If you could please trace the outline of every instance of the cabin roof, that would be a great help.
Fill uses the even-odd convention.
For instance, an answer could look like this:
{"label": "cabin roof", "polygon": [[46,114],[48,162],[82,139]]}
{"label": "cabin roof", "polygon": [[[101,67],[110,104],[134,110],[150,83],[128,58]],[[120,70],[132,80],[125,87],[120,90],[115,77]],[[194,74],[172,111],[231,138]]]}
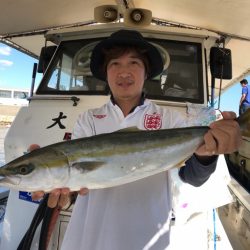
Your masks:
{"label": "cabin roof", "polygon": [[149,0],[90,0],[86,1],[80,0],[69,1],[65,0],[45,0],[41,1],[27,0],[6,0],[1,2],[0,15],[0,40],[34,57],[39,57],[41,47],[45,45],[44,35],[47,31],[69,26],[76,26],[88,24],[94,22],[94,8],[98,6],[107,4],[116,5],[121,13],[128,8],[142,8],[152,10],[152,15],[154,20],[159,20],[176,25],[181,25],[188,26],[215,32],[222,35],[226,35],[227,39],[227,43],[226,47],[232,50],[233,70],[233,80],[223,81],[223,90],[234,84],[244,77],[249,74],[250,68],[249,64],[250,60],[250,1],[242,0],[209,0],[187,0],[159,0],[155,1]]}

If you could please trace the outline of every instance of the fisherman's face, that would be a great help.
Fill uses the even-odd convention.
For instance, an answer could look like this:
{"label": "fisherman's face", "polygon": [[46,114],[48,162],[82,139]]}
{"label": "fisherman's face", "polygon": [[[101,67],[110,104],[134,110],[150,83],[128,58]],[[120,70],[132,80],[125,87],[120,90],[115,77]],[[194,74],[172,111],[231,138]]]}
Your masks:
{"label": "fisherman's face", "polygon": [[131,51],[115,59],[111,59],[107,65],[107,80],[110,88],[113,95],[116,100],[123,99],[129,100],[133,98],[140,98],[146,76],[145,67],[143,61],[139,59],[135,52]]}

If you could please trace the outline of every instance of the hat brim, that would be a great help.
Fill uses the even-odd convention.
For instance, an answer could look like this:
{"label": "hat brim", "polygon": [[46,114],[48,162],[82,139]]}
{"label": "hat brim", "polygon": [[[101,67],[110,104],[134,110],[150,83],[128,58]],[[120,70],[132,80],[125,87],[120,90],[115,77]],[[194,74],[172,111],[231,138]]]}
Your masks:
{"label": "hat brim", "polygon": [[90,67],[92,73],[96,78],[101,80],[106,81],[106,75],[104,71],[103,73],[103,66],[104,60],[103,49],[107,49],[112,47],[115,46],[129,45],[136,46],[140,48],[145,49],[146,53],[147,58],[148,56],[149,66],[149,72],[147,72],[147,78],[152,78],[158,75],[162,72],[163,68],[163,62],[162,57],[160,53],[157,48],[156,48],[151,44],[145,40],[131,39],[127,38],[129,39],[124,40],[113,38],[110,38],[103,40],[95,46],[95,47],[92,52],[91,58]]}

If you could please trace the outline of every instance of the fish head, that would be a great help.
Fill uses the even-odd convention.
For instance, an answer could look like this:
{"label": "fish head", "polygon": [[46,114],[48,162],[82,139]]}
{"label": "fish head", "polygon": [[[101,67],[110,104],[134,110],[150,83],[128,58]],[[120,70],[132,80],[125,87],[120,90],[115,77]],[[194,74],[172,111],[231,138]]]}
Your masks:
{"label": "fish head", "polygon": [[[45,149],[41,148],[33,151],[14,160],[8,163],[0,168],[0,185],[22,191],[30,191],[28,192],[43,190],[43,191],[50,190],[57,187],[64,181],[68,178],[68,162],[67,158],[63,153],[57,152],[52,149]],[[65,174],[65,169],[67,170]]]}

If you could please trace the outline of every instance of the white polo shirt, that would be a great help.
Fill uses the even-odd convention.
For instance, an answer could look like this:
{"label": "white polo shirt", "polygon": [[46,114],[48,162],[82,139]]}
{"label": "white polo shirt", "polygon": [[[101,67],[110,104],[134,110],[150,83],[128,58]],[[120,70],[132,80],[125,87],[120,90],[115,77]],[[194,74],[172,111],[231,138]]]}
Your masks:
{"label": "white polo shirt", "polygon": [[[169,186],[168,173],[164,172],[153,176],[131,183],[111,188],[96,190],[90,190],[89,194],[84,196],[78,196],[73,211],[72,216],[67,229],[62,246],[63,250],[132,250],[149,249],[144,247],[156,236],[166,223],[171,212],[171,196]],[[149,129],[161,129],[185,126],[186,122],[185,118],[179,113],[171,109],[159,107],[146,99],[143,105],[136,107],[134,111],[125,118],[119,107],[110,101],[100,108],[90,110],[80,115],[73,131],[73,138],[85,137],[103,133],[107,133],[128,127],[137,127],[144,130]],[[167,230],[150,249],[158,250],[167,248],[169,242],[169,233]]]}

